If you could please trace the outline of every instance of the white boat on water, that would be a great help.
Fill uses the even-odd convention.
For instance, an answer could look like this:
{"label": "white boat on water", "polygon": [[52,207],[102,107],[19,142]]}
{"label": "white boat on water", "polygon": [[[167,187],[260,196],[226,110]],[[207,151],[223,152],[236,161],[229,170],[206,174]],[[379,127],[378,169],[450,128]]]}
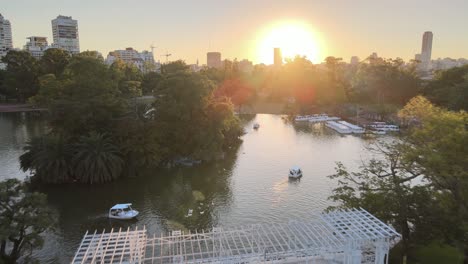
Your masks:
{"label": "white boat on water", "polygon": [[255,123],[253,126],[254,129],[258,129],[260,127],[259,123]]}
{"label": "white boat on water", "polygon": [[139,212],[131,208],[132,203],[126,203],[124,204],[117,204],[112,207],[109,211],[109,218],[113,219],[117,219],[126,220],[132,219],[138,216]]}
{"label": "white boat on water", "polygon": [[295,166],[293,167],[289,170],[289,174],[288,177],[290,178],[294,178],[296,179],[302,177],[302,171],[299,166]]}

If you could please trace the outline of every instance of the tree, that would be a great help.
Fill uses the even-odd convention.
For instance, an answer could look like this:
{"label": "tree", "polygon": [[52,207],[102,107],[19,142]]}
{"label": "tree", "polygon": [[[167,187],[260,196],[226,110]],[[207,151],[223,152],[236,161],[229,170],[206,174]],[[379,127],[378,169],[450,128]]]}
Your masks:
{"label": "tree", "polygon": [[5,73],[5,80],[4,87],[7,95],[15,97],[18,101],[23,102],[28,98],[36,94],[38,89],[38,75],[39,69],[37,60],[31,56],[29,52],[25,51],[19,51],[11,50],[2,59],[3,63],[8,64]]}
{"label": "tree", "polygon": [[399,113],[400,117],[408,120],[417,120],[418,125],[411,128],[407,137],[407,141],[411,143],[411,148],[405,150],[408,159],[412,160],[424,169],[423,172],[426,178],[438,192],[446,197],[446,207],[451,209],[450,215],[454,216],[458,224],[454,225],[462,230],[458,233],[459,237],[454,238],[460,245],[464,245],[465,254],[465,258],[468,258],[468,158],[468,132],[467,128],[468,120],[468,113],[463,111],[457,112],[449,111],[435,106],[429,102],[426,98],[419,96],[411,100]]}
{"label": "tree", "polygon": [[75,152],[72,159],[76,178],[79,182],[92,184],[109,182],[121,176],[122,171],[124,164],[120,150],[112,141],[109,137],[103,134],[99,134],[95,132],[91,132],[89,135],[81,137],[75,147]]}
{"label": "tree", "polygon": [[76,137],[94,131],[105,133],[111,130],[118,117],[122,115],[126,109],[125,102],[121,97],[116,82],[112,79],[109,71],[106,65],[101,61],[92,57],[84,56],[74,56],[64,72],[64,78],[66,81],[61,83],[63,92],[62,96],[52,102],[51,109],[51,127],[54,132],[59,133],[64,133],[71,137]]}
{"label": "tree", "polygon": [[231,102],[235,105],[240,107],[246,103],[252,98],[253,94],[253,90],[250,85],[238,78],[234,79],[229,79],[224,81],[221,86],[216,89],[214,93],[215,97],[225,97],[230,98]]}
{"label": "tree", "polygon": [[427,210],[414,210],[421,207],[420,201],[424,201],[428,204],[432,204],[431,192],[424,186],[411,186],[411,180],[422,177],[421,168],[412,162],[405,159],[401,150],[405,147],[404,143],[388,144],[381,142],[369,149],[379,156],[363,163],[359,172],[349,172],[343,164],[339,163],[336,168],[336,174],[329,177],[338,181],[338,187],[333,190],[333,194],[330,198],[333,202],[338,202],[338,206],[329,209],[342,208],[356,208],[363,207],[381,219],[393,225],[402,235],[402,251],[403,255],[407,255],[410,249],[412,236],[411,227],[427,214]]}
{"label": "tree", "polygon": [[46,50],[43,55],[39,62],[41,69],[42,74],[53,74],[57,77],[61,76],[61,75],[70,61],[71,57],[69,52],[65,50],[56,48],[52,48]]}
{"label": "tree", "polygon": [[452,68],[445,71],[438,72],[433,80],[428,83],[423,89],[423,94],[429,99],[437,105],[448,108],[452,110],[463,110],[468,111],[468,65],[464,65],[466,66]]}
{"label": "tree", "polygon": [[141,84],[142,94],[145,95],[152,95],[154,91],[157,87],[162,78],[161,74],[160,74],[156,72],[149,72],[143,76],[143,79]]}
{"label": "tree", "polygon": [[380,58],[378,61],[374,61],[370,63],[361,63],[356,74],[352,79],[351,84],[351,88],[352,100],[358,102],[381,104],[391,104],[404,105],[410,99],[418,94],[420,90],[420,80],[416,75],[413,67],[403,67],[401,59],[389,60],[384,60]]}
{"label": "tree", "polygon": [[60,183],[71,182],[73,179],[73,172],[71,164],[71,160],[73,153],[68,141],[64,137],[57,135],[51,134],[45,136],[31,139],[24,148],[25,153],[20,156],[20,163],[21,169],[25,172],[29,170],[33,172],[36,179],[46,183]]}
{"label": "tree", "polygon": [[63,97],[65,91],[63,87],[66,87],[70,80],[66,79],[61,80],[56,78],[56,75],[52,74],[46,74],[39,77],[39,89],[38,93],[34,96],[30,97],[28,101],[33,104],[44,107],[50,107],[54,104],[56,100],[58,100]]}
{"label": "tree", "polygon": [[123,97],[127,98],[131,98],[142,95],[141,86],[142,74],[138,68],[132,64],[128,64],[119,59],[113,63],[110,67],[111,78],[118,83],[118,88],[123,96]]}
{"label": "tree", "polygon": [[73,56],[78,57],[88,57],[99,60],[99,61],[103,62],[104,60],[103,56],[97,51],[91,51],[87,50],[79,53]]}
{"label": "tree", "polygon": [[468,114],[464,112],[452,112],[435,106],[423,97],[415,97],[398,114],[411,126],[401,139],[378,147],[378,156],[365,163],[359,172],[350,172],[339,163],[336,174],[330,177],[338,180],[338,187],[334,189],[331,199],[339,203],[338,207],[363,207],[382,219],[391,223],[402,235],[401,252],[411,258],[420,259],[416,250],[430,247],[432,242],[439,244],[445,249],[455,248],[464,254],[467,261],[468,221],[468,202],[468,154],[466,146],[468,142],[468,132],[466,128]]}
{"label": "tree", "polygon": [[[154,128],[163,131],[170,131],[170,133],[162,133],[160,138],[161,148],[167,160],[171,161],[178,158],[187,157],[202,160],[209,160],[220,156],[221,155],[226,142],[232,142],[232,137],[238,138],[241,134],[237,134],[233,131],[239,131],[240,126],[237,119],[233,114],[232,109],[232,104],[225,101],[219,100],[213,97],[213,93],[215,85],[203,74],[185,71],[185,66],[178,64],[174,67],[178,69],[169,73],[165,73],[155,92],[155,101],[153,106],[155,110],[154,121],[158,123]],[[214,114],[215,111],[219,111],[220,116]],[[213,114],[217,118],[211,118]],[[178,119],[178,123],[173,121]]]}
{"label": "tree", "polygon": [[9,179],[0,183],[0,261],[7,263],[16,263],[20,258],[24,256],[27,249],[31,250],[42,247],[43,241],[41,234],[51,228],[56,220],[55,213],[47,207],[46,195],[35,192],[29,192],[26,184],[16,179]]}

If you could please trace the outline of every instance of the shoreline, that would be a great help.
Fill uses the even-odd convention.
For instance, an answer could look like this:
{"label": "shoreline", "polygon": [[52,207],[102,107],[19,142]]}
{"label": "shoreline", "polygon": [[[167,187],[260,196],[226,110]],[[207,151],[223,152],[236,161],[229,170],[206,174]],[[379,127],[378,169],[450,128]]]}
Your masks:
{"label": "shoreline", "polygon": [[45,108],[36,108],[29,104],[21,103],[16,103],[10,104],[6,103],[8,104],[0,104],[0,113],[9,113],[28,112],[47,111],[49,110]]}

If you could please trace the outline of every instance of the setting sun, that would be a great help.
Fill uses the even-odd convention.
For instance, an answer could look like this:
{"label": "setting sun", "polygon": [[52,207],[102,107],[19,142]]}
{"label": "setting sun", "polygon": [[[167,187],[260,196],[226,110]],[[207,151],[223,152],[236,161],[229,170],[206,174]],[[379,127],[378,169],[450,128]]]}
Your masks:
{"label": "setting sun", "polygon": [[308,25],[299,23],[279,23],[270,27],[262,33],[258,43],[258,49],[257,54],[258,60],[262,63],[269,64],[273,64],[273,48],[280,48],[282,53],[283,59],[296,57],[296,55],[305,56],[310,60],[317,63],[319,59],[319,44],[318,38],[315,33]]}

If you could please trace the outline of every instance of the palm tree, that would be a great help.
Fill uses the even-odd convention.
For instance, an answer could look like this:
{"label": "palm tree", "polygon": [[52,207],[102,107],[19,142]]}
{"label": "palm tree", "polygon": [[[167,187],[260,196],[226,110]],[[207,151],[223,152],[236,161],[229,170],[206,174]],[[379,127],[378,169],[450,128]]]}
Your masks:
{"label": "palm tree", "polygon": [[72,181],[71,164],[71,150],[67,141],[64,137],[54,134],[50,134],[46,136],[38,138],[34,138],[27,143],[24,154],[20,156],[20,166],[23,171],[27,171],[30,170],[40,181],[48,183],[60,183]]}
{"label": "palm tree", "polygon": [[75,146],[75,152],[72,159],[74,167],[74,172],[80,182],[87,183],[102,183],[111,181],[119,177],[122,173],[124,162],[120,150],[111,140],[107,135],[95,132],[91,132],[89,135],[80,137],[79,141]]}

